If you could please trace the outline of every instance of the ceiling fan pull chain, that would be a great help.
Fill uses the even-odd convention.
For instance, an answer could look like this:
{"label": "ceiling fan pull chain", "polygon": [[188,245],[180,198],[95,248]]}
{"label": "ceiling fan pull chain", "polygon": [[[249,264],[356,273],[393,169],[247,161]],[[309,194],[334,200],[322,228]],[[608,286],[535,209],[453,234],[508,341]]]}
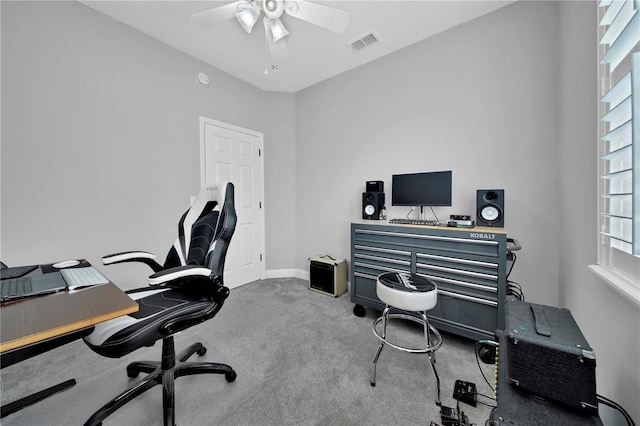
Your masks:
{"label": "ceiling fan pull chain", "polygon": [[268,75],[269,73],[269,40],[267,39],[269,36],[269,32],[266,26],[263,28],[265,29],[264,34],[264,75]]}
{"label": "ceiling fan pull chain", "polygon": [[265,18],[264,22],[265,34],[265,67],[264,74],[268,76],[268,71],[269,53],[268,38],[269,36],[267,23]]}

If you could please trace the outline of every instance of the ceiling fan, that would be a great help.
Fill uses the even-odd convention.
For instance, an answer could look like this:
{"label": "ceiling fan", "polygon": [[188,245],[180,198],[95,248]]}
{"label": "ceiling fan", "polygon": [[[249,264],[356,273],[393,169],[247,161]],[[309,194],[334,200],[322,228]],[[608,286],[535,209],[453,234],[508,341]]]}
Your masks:
{"label": "ceiling fan", "polygon": [[204,26],[210,26],[235,17],[246,32],[251,33],[253,27],[259,19],[262,10],[265,15],[263,19],[265,31],[266,41],[272,59],[279,59],[287,56],[287,49],[284,37],[289,34],[281,19],[283,13],[337,33],[342,33],[346,28],[350,16],[348,12],[302,0],[239,0],[190,16],[193,20]]}

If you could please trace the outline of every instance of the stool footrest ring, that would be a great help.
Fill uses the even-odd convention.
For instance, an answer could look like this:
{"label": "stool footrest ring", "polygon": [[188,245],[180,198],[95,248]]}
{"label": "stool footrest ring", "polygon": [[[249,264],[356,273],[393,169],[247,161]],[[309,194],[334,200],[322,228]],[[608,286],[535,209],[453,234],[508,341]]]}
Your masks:
{"label": "stool footrest ring", "polygon": [[[397,350],[410,353],[430,353],[435,351],[441,347],[442,343],[442,338],[437,329],[427,322],[426,321],[429,331],[431,344],[423,348],[409,348],[397,345],[388,341],[386,338],[381,336],[377,331],[377,327],[380,322],[384,320],[385,316],[383,315],[375,320],[373,326],[373,333],[380,342]],[[425,326],[425,321],[421,318],[410,315],[399,313],[387,313],[387,319],[405,319]],[[431,334],[435,338],[431,342]]]}

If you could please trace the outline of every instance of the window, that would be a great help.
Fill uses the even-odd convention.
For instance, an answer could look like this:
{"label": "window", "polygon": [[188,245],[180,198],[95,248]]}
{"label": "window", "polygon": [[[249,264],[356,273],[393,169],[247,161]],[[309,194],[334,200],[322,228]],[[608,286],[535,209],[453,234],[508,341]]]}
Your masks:
{"label": "window", "polygon": [[599,165],[599,242],[598,264],[590,268],[621,294],[640,307],[640,0],[602,0],[599,6],[600,64],[599,73],[601,101],[599,107],[600,116]]}

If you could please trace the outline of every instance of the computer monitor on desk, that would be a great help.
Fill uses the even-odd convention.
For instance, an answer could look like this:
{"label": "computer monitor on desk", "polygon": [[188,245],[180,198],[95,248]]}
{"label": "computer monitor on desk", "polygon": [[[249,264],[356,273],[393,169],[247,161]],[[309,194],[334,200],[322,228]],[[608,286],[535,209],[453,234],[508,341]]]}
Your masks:
{"label": "computer monitor on desk", "polygon": [[[439,172],[430,172],[406,174],[398,174],[392,176],[392,206],[409,206],[413,208],[420,207],[420,220],[422,225],[439,225],[438,219],[425,221],[423,215],[423,207],[446,206],[451,206],[452,200],[452,171],[441,171]],[[391,223],[410,223],[407,214],[407,219],[396,219],[404,222],[395,222],[391,221]]]}
{"label": "computer monitor on desk", "polygon": [[452,198],[452,171],[442,171],[438,172],[430,172],[392,175],[392,206],[409,206],[413,207],[436,206],[451,206]]}

